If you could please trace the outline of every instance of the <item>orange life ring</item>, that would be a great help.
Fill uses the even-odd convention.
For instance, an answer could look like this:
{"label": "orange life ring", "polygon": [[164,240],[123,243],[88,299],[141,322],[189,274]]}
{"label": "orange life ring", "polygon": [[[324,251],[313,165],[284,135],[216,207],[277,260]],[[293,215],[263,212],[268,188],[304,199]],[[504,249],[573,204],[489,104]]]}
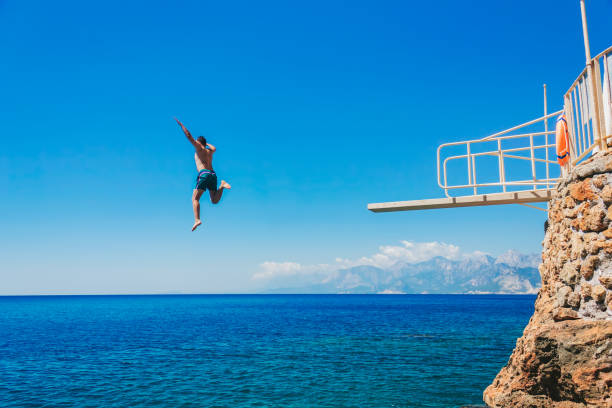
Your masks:
{"label": "orange life ring", "polygon": [[570,153],[569,134],[566,120],[564,114],[561,114],[558,118],[556,124],[556,144],[557,160],[560,165],[563,166],[569,162],[570,158]]}

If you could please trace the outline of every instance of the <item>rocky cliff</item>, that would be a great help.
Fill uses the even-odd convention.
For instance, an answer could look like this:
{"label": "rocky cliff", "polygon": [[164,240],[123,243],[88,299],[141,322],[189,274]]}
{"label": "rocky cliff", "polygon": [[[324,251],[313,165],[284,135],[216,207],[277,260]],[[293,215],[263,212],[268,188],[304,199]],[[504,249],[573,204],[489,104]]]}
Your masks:
{"label": "rocky cliff", "polygon": [[516,346],[507,364],[498,374],[494,381],[484,392],[484,400],[491,407],[569,408],[586,407],[612,407],[612,154],[605,152],[596,155],[575,168],[557,187],[555,196],[549,204],[548,227],[543,244],[542,263],[539,269],[542,283],[535,305],[535,311]]}

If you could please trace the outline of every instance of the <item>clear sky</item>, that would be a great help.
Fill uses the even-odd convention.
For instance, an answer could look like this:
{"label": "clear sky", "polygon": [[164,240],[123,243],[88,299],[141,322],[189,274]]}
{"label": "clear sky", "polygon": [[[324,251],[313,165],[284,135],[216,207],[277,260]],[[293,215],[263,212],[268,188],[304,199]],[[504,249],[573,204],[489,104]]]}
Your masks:
{"label": "clear sky", "polygon": [[[585,65],[578,0],[548,1],[278,1],[56,1],[0,0],[1,96],[0,119],[0,294],[47,293],[237,292],[254,290],[253,276],[264,262],[330,263],[337,258],[354,259],[376,253],[380,245],[398,245],[402,241],[448,243],[468,252],[481,251],[497,254],[512,248],[524,252],[540,252],[545,213],[517,206],[374,214],[365,210],[368,202],[442,197],[436,183],[435,152],[440,143],[481,137],[542,115],[542,83],[548,83],[550,110],[560,109],[562,95]],[[214,169],[234,186],[217,207],[202,201],[203,227],[192,234],[191,195],[195,174],[192,148],[171,117],[177,116],[197,135],[203,134],[218,148]],[[587,0],[592,53],[597,53],[612,44],[612,0]]]}

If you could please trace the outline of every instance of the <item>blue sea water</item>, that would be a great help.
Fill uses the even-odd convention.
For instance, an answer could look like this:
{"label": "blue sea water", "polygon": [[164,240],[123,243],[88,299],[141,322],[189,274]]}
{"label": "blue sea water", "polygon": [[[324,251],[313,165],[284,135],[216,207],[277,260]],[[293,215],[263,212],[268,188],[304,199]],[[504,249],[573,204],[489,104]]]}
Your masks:
{"label": "blue sea water", "polygon": [[505,363],[533,310],[534,296],[428,295],[200,295],[194,296],[90,296],[0,297],[0,406],[5,407],[338,407],[455,407],[482,403],[482,392]]}

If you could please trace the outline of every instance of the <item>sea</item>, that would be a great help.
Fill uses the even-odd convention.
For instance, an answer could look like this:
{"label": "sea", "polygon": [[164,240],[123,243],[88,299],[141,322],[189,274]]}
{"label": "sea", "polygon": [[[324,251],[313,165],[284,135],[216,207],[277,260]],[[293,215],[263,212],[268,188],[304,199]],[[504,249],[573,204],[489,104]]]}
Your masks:
{"label": "sea", "polygon": [[517,295],[132,295],[126,296],[64,296],[0,297],[0,407],[445,407],[482,406],[482,393],[505,364],[533,311],[535,296]]}

